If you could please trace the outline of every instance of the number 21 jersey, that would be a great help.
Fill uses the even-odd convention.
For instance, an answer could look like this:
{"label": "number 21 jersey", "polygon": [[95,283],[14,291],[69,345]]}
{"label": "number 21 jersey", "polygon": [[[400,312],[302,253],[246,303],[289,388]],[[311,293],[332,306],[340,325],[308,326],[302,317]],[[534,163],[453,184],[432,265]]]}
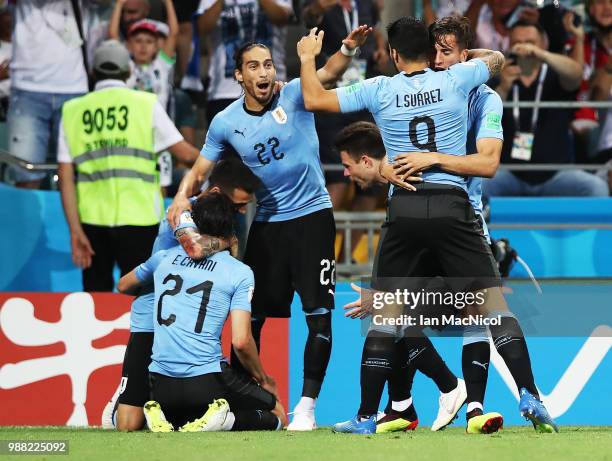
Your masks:
{"label": "number 21 jersey", "polygon": [[250,303],[254,288],[254,277],[250,268],[231,256],[228,251],[222,251],[200,261],[191,260],[181,247],[157,252],[136,269],[136,275],[141,282],[154,282],[155,287],[154,322],[154,343],[150,371],[177,378],[190,377],[221,371],[220,362],[223,358],[221,346],[221,333],[229,312],[236,309],[251,312]]}

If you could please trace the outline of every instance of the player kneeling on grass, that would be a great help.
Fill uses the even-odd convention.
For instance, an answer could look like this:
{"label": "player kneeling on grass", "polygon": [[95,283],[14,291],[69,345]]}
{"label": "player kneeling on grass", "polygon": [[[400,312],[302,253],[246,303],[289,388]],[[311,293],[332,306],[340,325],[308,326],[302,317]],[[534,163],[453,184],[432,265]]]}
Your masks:
{"label": "player kneeling on grass", "polygon": [[[119,281],[119,291],[126,293],[132,292],[147,283],[154,282],[156,311],[152,361],[149,367],[153,401],[146,402],[144,409],[148,427],[154,432],[170,432],[176,427],[188,432],[227,430],[275,430],[287,425],[283,407],[276,398],[276,386],[274,380],[266,374],[258,357],[250,327],[251,323],[250,302],[254,287],[253,272],[225,250],[200,260],[191,259],[181,246],[170,249],[158,252]],[[193,206],[192,217],[199,231],[210,236],[227,239],[234,234],[234,209],[230,200],[222,194],[209,194],[199,198]],[[220,339],[223,326],[229,315],[231,320],[232,332],[232,344],[244,368],[250,373],[252,380],[234,373],[223,358]]]}
{"label": "player kneeling on grass", "polygon": [[[153,283],[141,288],[139,295],[132,302],[130,320],[130,335],[123,362],[121,383],[104,409],[102,416],[102,428],[115,428],[122,431],[134,431],[142,429],[145,425],[143,406],[150,398],[148,367],[151,362],[154,326],[155,298]],[[181,245],[189,257],[196,261],[227,249],[235,256],[237,252],[237,241],[233,238],[229,240],[209,236],[199,233],[191,217],[191,213],[187,212],[181,219],[180,225],[174,231],[165,218],[160,224],[158,233],[151,254]],[[225,159],[217,163],[208,181],[208,188],[197,196],[189,199],[193,204],[199,196],[212,193],[223,193],[232,201],[235,212],[245,214],[247,204],[254,200],[254,191],[260,186],[259,179],[239,160]]]}

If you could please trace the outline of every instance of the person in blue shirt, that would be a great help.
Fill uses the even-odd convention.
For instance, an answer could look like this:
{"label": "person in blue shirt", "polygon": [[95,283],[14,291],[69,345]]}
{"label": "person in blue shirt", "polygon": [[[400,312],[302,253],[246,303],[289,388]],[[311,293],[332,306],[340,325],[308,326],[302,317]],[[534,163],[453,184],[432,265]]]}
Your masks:
{"label": "person in blue shirt", "polygon": [[[154,307],[154,297],[153,284],[142,289],[131,305],[130,328],[130,336],[127,346],[122,369],[122,378],[117,390],[104,409],[102,419],[103,427],[127,431],[140,430],[144,424],[143,404],[149,399],[149,388],[148,367],[151,361],[154,323],[153,315]],[[243,214],[246,210],[246,206],[254,199],[254,192],[260,181],[239,160],[227,159],[218,163],[210,177],[207,188],[202,194],[221,192],[230,198],[236,211]],[[157,236],[154,243],[152,253],[182,245],[184,250],[195,260],[230,247],[231,242],[215,237],[186,232],[190,226],[196,226],[190,218],[175,233],[165,218],[160,224]],[[194,202],[197,197],[191,197]]]}
{"label": "person in blue shirt", "polygon": [[[170,249],[159,251],[120,280],[118,287],[121,292],[128,293],[147,284],[154,283],[155,291],[154,338],[151,363],[149,367],[152,400],[144,404],[144,411],[149,429],[154,432],[168,432],[177,427],[186,432],[225,430],[280,429],[285,422],[284,410],[276,398],[276,386],[274,380],[266,374],[260,361],[250,328],[251,312],[250,304],[254,289],[254,278],[251,269],[224,250],[202,259],[192,259],[180,245]],[[229,198],[219,193],[210,193],[199,197],[193,206],[192,217],[200,233],[229,240],[234,234],[234,208]],[[249,372],[251,379],[236,374],[224,360],[221,345],[221,333],[228,317],[232,327],[232,343],[244,368]]]}
{"label": "person in blue shirt", "polygon": [[[331,353],[332,336],[331,311],[334,307],[335,277],[335,226],[331,203],[321,168],[313,114],[305,110],[300,80],[292,80],[283,87],[278,94],[274,94],[275,69],[270,50],[263,44],[247,43],[235,53],[235,79],[244,91],[244,95],[214,117],[209,128],[201,155],[182,182],[168,213],[168,220],[176,226],[179,214],[191,206],[187,199],[200,185],[212,167],[229,147],[233,147],[243,161],[259,178],[263,185],[256,193],[258,206],[248,237],[244,261],[253,269],[257,286],[253,301],[253,333],[257,343],[266,317],[290,317],[290,307],[295,290],[299,294],[306,319],[308,334],[304,354],[304,374],[302,397],[296,406],[289,430],[313,430],[316,426],[314,413],[315,401],[320,392]],[[332,84],[343,75],[358,47],[372,30],[366,26],[359,26],[346,37],[341,48],[316,74],[316,78],[324,85]]]}

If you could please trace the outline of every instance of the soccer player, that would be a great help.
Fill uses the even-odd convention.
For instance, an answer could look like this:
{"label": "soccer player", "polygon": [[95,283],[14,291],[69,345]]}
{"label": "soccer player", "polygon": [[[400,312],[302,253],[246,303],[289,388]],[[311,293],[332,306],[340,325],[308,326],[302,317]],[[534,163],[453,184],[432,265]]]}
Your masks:
{"label": "soccer player", "polygon": [[[113,396],[104,409],[102,420],[103,427],[127,431],[140,430],[144,424],[143,406],[150,396],[148,369],[151,359],[154,325],[154,297],[153,284],[142,289],[138,297],[132,302],[130,322],[130,336],[124,358],[121,383]],[[229,197],[236,211],[245,213],[247,204],[254,200],[254,192],[260,183],[256,176],[238,160],[228,159],[218,163],[209,178],[208,187],[202,194],[215,193],[222,193]],[[200,259],[230,247],[231,242],[208,236],[200,236],[194,240],[184,241],[183,249],[194,259]],[[159,231],[151,253],[176,247],[179,243],[166,219],[160,223]],[[190,199],[194,202],[197,197]],[[197,252],[192,251],[197,248]]]}
{"label": "soccer player", "polygon": [[[294,290],[299,293],[309,330],[304,352],[304,378],[301,398],[294,410],[294,417],[288,429],[307,431],[316,428],[314,410],[330,357],[332,341],[331,310],[334,306],[335,276],[335,225],[329,196],[321,169],[313,114],[305,109],[299,80],[289,81],[276,96],[273,91],[275,69],[270,50],[264,44],[251,43],[243,46],[235,54],[235,77],[245,94],[213,118],[200,157],[183,180],[168,213],[168,220],[176,226],[181,212],[190,206],[187,199],[202,182],[229,145],[236,150],[244,162],[262,181],[263,186],[257,193],[258,206],[254,222],[250,228],[244,260],[254,271],[257,288],[253,301],[253,334],[258,345],[262,327],[267,317],[289,317]],[[365,41],[372,28],[360,25],[345,38],[341,49],[314,75],[321,84],[330,85],[340,78],[348,66],[359,45]]]}
{"label": "soccer player", "polygon": [[[538,398],[524,335],[514,316],[509,312],[501,291],[499,272],[467,195],[465,175],[482,175],[481,170],[475,171],[473,162],[466,162],[465,149],[469,92],[500,72],[504,59],[500,52],[477,53],[481,57],[451,66],[447,71],[435,72],[429,69],[429,32],[422,22],[413,18],[402,18],[389,25],[388,32],[392,59],[400,73],[392,78],[380,77],[346,88],[326,91],[314,77],[314,57],[320,52],[322,36],[312,33],[297,44],[301,62],[301,80],[306,108],[313,110],[347,112],[366,109],[372,113],[379,128],[390,160],[404,152],[414,152],[415,164],[423,154],[423,168],[410,168],[407,173],[423,171],[424,183],[417,185],[417,193],[395,188],[391,194],[385,231],[378,248],[373,277],[375,284],[389,282],[383,278],[412,275],[419,261],[418,257],[424,249],[432,251],[447,277],[473,279],[470,291],[487,289],[480,313],[500,318],[500,325],[490,328],[494,343],[520,390],[521,398],[520,411],[542,431],[551,432],[557,428]],[[388,379],[393,361],[393,343],[386,338],[367,337],[362,364],[362,381],[376,398],[369,398],[370,406],[361,409],[350,430],[356,432],[371,432],[384,382]],[[441,407],[448,407],[450,419],[444,424],[441,411],[431,428],[435,430],[451,422],[463,402],[450,392],[441,397]],[[404,338],[412,348],[421,351],[420,337],[410,336]],[[450,154],[433,162],[431,151]],[[426,348],[420,356],[433,352]],[[380,366],[382,356],[388,366]]]}
{"label": "soccer player", "polygon": [[[156,314],[152,360],[149,368],[152,400],[144,404],[144,411],[149,429],[154,432],[170,432],[176,427],[185,432],[228,430],[277,430],[285,424],[284,410],[276,398],[276,386],[274,380],[266,374],[261,364],[251,332],[250,302],[254,288],[253,274],[250,268],[233,257],[225,250],[200,260],[191,259],[180,245],[172,249],[159,251],[120,280],[118,287],[121,292],[127,293],[154,281]],[[200,233],[223,239],[230,239],[234,233],[234,207],[229,198],[218,192],[199,197],[193,206],[192,217]],[[228,315],[231,320],[233,345],[242,364],[253,380],[235,372],[224,361],[221,348],[221,333]]]}
{"label": "soccer player", "polygon": [[[499,162],[503,140],[503,130],[501,124],[503,106],[500,96],[485,84],[470,91],[468,103],[468,134],[466,151],[475,155],[465,159],[481,165],[483,175],[492,176]],[[503,418],[499,413],[491,412],[483,415],[483,405],[490,359],[490,349],[487,328],[482,326],[465,327],[462,356],[462,370],[467,392],[467,433],[495,433],[503,424]],[[435,48],[431,65],[437,70],[444,70],[455,64],[467,61],[468,45],[471,40],[471,28],[467,18],[447,17],[437,21],[430,26],[430,35]],[[482,193],[482,178],[471,175],[466,182],[470,202],[482,225],[483,232],[490,244],[490,236],[483,216]],[[401,401],[411,398],[411,387],[414,368],[408,366],[403,376],[394,373],[389,383],[389,394],[398,396]],[[410,156],[399,155],[395,161],[395,174],[410,170],[413,166],[410,162]],[[393,406],[400,406],[400,402],[392,401],[387,416],[393,416]],[[404,361],[409,363],[409,358],[405,356]]]}

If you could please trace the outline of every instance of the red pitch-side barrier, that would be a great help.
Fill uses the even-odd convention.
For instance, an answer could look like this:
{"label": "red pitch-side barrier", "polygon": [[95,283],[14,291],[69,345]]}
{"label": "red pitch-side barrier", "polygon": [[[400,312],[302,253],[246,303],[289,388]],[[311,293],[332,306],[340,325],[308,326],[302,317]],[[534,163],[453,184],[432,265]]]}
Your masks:
{"label": "red pitch-side barrier", "polygon": [[[132,297],[111,293],[10,293],[0,293],[0,425],[100,425],[102,410],[120,381],[121,366],[129,333],[129,314]],[[271,319],[266,322],[262,340],[262,359],[268,373],[276,379],[282,401],[286,408],[288,402],[289,324],[288,319]],[[231,333],[227,323],[223,333],[223,351],[229,355]]]}

